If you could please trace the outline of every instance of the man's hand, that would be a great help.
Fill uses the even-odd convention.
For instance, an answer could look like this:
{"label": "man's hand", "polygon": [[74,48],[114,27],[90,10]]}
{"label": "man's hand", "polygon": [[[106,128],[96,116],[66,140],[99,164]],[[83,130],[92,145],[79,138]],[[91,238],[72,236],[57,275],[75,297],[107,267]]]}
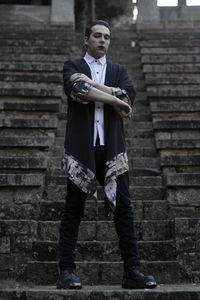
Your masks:
{"label": "man's hand", "polygon": [[74,73],[72,76],[71,74],[70,81],[75,82],[79,81],[83,81],[89,84],[94,85],[95,83],[94,81],[84,74],[80,73]]}
{"label": "man's hand", "polygon": [[117,98],[116,97],[116,101],[113,104],[113,106],[116,111],[120,116],[124,118],[128,118],[130,119],[131,117],[132,109],[128,104],[121,100]]}

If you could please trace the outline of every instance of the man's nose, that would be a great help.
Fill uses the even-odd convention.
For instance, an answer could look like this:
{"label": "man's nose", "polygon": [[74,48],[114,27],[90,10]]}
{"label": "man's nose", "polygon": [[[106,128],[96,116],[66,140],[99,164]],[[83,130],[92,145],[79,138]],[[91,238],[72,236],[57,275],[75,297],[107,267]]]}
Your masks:
{"label": "man's nose", "polygon": [[105,40],[104,36],[101,36],[101,37],[100,41],[103,42],[105,42]]}

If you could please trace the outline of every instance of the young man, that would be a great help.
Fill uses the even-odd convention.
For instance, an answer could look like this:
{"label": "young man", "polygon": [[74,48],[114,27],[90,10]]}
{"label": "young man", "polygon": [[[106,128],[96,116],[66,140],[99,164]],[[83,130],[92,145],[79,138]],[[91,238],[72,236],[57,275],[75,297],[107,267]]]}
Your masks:
{"label": "young man", "polygon": [[106,60],[106,55],[110,42],[110,29],[108,23],[99,19],[86,28],[84,41],[85,53],[83,58],[65,62],[63,72],[65,94],[68,96],[68,116],[65,141],[65,156],[62,163],[67,177],[67,194],[65,206],[62,214],[59,245],[60,257],[59,265],[60,269],[60,274],[57,284],[57,288],[81,288],[80,279],[74,274],[75,266],[75,249],[80,221],[83,215],[86,196],[96,198],[96,178],[104,188],[107,203],[113,212],[115,225],[119,241],[122,259],[124,263],[124,275],[122,283],[122,288],[152,288],[157,285],[153,276],[144,276],[140,271],[140,262],[137,247],[137,243],[134,229],[133,216],[129,191],[128,162],[125,147],[125,140],[123,126],[123,118],[130,118],[132,105],[135,97],[135,91],[132,82],[127,74],[126,68],[118,64],[112,63]]}

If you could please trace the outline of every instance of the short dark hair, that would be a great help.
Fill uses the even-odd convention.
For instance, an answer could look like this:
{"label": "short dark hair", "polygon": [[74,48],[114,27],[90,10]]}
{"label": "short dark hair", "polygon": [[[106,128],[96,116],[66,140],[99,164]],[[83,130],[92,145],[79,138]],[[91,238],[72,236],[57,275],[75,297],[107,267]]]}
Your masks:
{"label": "short dark hair", "polygon": [[102,25],[106,27],[110,30],[110,26],[109,23],[103,20],[96,20],[94,21],[86,27],[85,32],[85,37],[88,37],[89,38],[92,32],[92,27],[96,25]]}

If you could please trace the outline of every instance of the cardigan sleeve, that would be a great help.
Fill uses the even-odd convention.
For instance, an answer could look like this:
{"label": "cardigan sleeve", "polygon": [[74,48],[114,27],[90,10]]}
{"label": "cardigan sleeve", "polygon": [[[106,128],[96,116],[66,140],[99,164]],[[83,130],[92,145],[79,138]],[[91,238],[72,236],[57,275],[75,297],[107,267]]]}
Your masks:
{"label": "cardigan sleeve", "polygon": [[136,96],[136,92],[132,81],[128,75],[127,70],[125,67],[126,66],[119,66],[121,67],[119,80],[119,84],[118,88],[113,88],[113,94],[117,97],[129,104],[131,107],[134,103],[135,97]]}
{"label": "cardigan sleeve", "polygon": [[70,79],[71,75],[72,75],[75,73],[79,73],[76,64],[69,60],[70,61],[68,61],[64,63],[63,72],[63,76],[64,88],[65,94],[69,97],[74,101],[84,104],[88,104],[89,102],[85,100],[85,97],[92,87],[93,86],[83,81],[76,82],[72,82]]}

